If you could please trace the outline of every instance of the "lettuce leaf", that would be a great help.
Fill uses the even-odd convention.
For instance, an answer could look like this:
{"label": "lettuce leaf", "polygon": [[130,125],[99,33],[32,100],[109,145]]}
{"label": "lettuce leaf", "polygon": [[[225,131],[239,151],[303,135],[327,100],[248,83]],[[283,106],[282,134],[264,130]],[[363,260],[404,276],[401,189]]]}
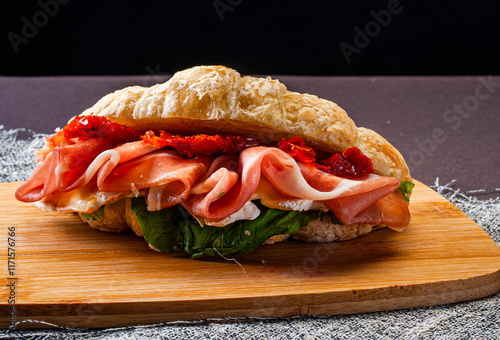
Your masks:
{"label": "lettuce leaf", "polygon": [[311,221],[319,217],[320,211],[286,211],[268,208],[256,202],[262,213],[256,219],[237,221],[222,228],[210,226],[201,227],[197,221],[180,205],[153,212],[147,210],[146,204],[143,198],[132,199],[132,211],[137,217],[147,242],[156,248],[167,253],[174,253],[180,250],[190,257],[195,258],[218,255],[223,256],[246,254],[261,245],[269,238],[274,235],[294,233],[298,231]]}
{"label": "lettuce leaf", "polygon": [[131,200],[131,209],[137,218],[141,227],[144,237],[147,242],[163,252],[171,254],[177,252],[179,249],[179,239],[180,237],[177,226],[182,217],[179,210],[173,207],[156,211],[147,211],[147,205],[144,198],[136,198]]}
{"label": "lettuce leaf", "polygon": [[410,200],[409,195],[411,195],[411,193],[414,187],[414,183],[413,183],[410,181],[401,181],[398,190],[402,192],[405,200],[407,203]]}
{"label": "lettuce leaf", "polygon": [[344,225],[342,221],[340,221],[334,213],[330,210],[326,211],[328,212],[320,212],[319,218],[320,217],[321,219],[325,215],[330,219],[330,223],[334,224],[343,225]]}
{"label": "lettuce leaf", "polygon": [[261,245],[271,236],[282,234],[288,234],[296,232],[303,228],[306,224],[318,217],[318,211],[309,211],[303,212],[272,209],[259,205],[261,213],[255,220],[245,220],[237,221],[222,228],[220,227],[207,226],[201,227],[198,222],[183,220],[180,227],[183,239],[182,251],[191,257],[195,258],[206,255],[213,256],[217,254],[222,256],[246,254]]}
{"label": "lettuce leaf", "polygon": [[91,221],[102,221],[104,217],[104,207],[106,206],[101,206],[99,209],[91,213],[82,213],[81,216],[83,219]]}

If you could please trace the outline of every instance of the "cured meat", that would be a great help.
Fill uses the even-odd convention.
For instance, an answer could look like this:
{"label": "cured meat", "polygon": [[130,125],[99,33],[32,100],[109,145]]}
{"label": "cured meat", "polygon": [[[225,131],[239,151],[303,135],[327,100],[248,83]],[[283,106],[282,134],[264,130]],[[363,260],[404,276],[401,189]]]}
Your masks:
{"label": "cured meat", "polygon": [[[312,166],[299,162],[298,164],[305,179],[312,187],[324,191],[338,190],[343,192],[336,198],[320,202],[325,205],[346,225],[362,224],[379,225],[385,225],[400,232],[410,222],[410,215],[407,204],[402,194],[397,190],[400,181],[395,178],[372,175],[368,175],[360,180],[363,184],[351,185],[355,183],[328,174]],[[257,192],[264,197],[264,204],[270,207],[281,207],[293,204],[294,200],[284,195],[280,195],[274,186],[270,189],[268,185],[259,185]]]}
{"label": "cured meat", "polygon": [[[237,172],[238,162],[238,158],[225,155],[216,158],[206,175],[196,184],[191,195],[187,199],[184,205],[188,211],[195,215],[212,220],[221,220],[239,211],[255,191],[255,188],[258,183],[254,178],[248,178],[248,172],[243,171],[242,179],[239,179],[241,171]],[[242,181],[249,186],[245,187],[241,186]],[[255,173],[250,174],[255,176]]]}
{"label": "cured meat", "polygon": [[[283,197],[296,198],[318,201],[323,201],[329,207],[340,213],[339,219],[347,224],[361,212],[375,204],[381,198],[396,190],[400,184],[398,179],[370,174],[363,179],[353,180],[342,178],[326,173],[312,166],[296,161],[286,153],[279,149],[266,147],[254,147],[245,150],[239,155],[239,178],[235,182],[233,177],[227,174],[221,175],[221,164],[229,160],[216,160],[220,165],[211,168],[206,176],[198,185],[212,190],[207,192],[190,195],[185,203],[185,207],[193,214],[212,220],[220,220],[238,211],[251,197],[255,193],[259,183],[261,174],[267,178]],[[380,211],[375,208],[369,208],[373,210],[372,215],[380,215]],[[214,178],[218,178],[217,184]],[[350,204],[354,207],[346,206]]]}
{"label": "cured meat", "polygon": [[33,173],[28,180],[23,183],[16,191],[15,194],[16,199],[25,202],[35,202],[43,198],[49,194],[57,191],[56,177],[53,175],[57,166],[56,162],[52,161],[54,154],[51,152],[46,156],[44,161],[37,164]]}
{"label": "cured meat", "polygon": [[195,159],[188,159],[179,155],[176,151],[170,150],[158,150],[118,165],[111,170],[107,169],[105,173],[98,172],[98,188],[103,191],[126,192],[132,192],[143,189],[149,188],[147,200],[149,210],[159,210],[179,203],[189,195],[192,185],[204,176],[212,160],[209,156]]}
{"label": "cured meat", "polygon": [[[403,196],[396,190],[400,183],[398,179],[393,177],[386,177],[370,174],[362,180],[362,185],[358,185],[349,187],[344,187],[345,190],[337,197],[323,202],[345,225],[361,224],[373,224],[371,225],[383,224],[397,230],[405,227],[409,221],[409,213],[408,208]],[[347,183],[344,178],[339,182],[327,174],[311,166],[300,164],[303,174],[306,179],[312,186],[325,190],[339,189]]]}
{"label": "cured meat", "polygon": [[[159,192],[163,192],[162,196],[179,196],[174,200],[166,198],[176,204],[188,196],[191,185],[204,175],[210,163],[211,159],[207,157],[196,160],[191,160],[181,157],[174,151],[155,151],[154,147],[144,144],[140,141],[123,144],[114,148],[109,148],[108,144],[96,139],[90,139],[82,142],[55,147],[53,151],[46,156],[44,160],[38,163],[32,176],[16,190],[16,198],[25,202],[35,202],[57,192],[68,192],[81,188],[91,181],[93,177],[97,175],[97,185],[99,190],[105,192],[132,192],[136,190],[153,187],[152,195]],[[166,184],[179,179],[179,183],[172,183],[167,189]],[[159,207],[166,207],[166,202],[154,206]],[[161,190],[155,186],[163,186]]]}
{"label": "cured meat", "polygon": [[[159,210],[182,203],[191,214],[213,221],[220,221],[236,213],[257,194],[265,198],[264,203],[278,208],[303,210],[328,208],[346,225],[361,223],[368,224],[384,224],[399,231],[409,222],[409,212],[403,197],[396,190],[400,184],[397,178],[368,174],[362,178],[346,179],[325,172],[312,165],[297,161],[287,153],[278,148],[260,146],[247,148],[238,156],[223,155],[216,158],[209,157],[187,158],[170,149],[156,149],[139,141],[127,143],[112,147],[104,140],[95,138],[57,146],[38,164],[32,176],[16,192],[16,198],[27,203],[43,200],[47,205],[65,202],[64,209],[70,209],[73,201],[82,202],[80,189],[92,182],[92,196],[102,193],[99,203],[104,204],[109,200],[128,195],[132,193],[137,196],[140,191],[145,193],[148,210]],[[74,200],[71,193],[78,192],[79,200]],[[266,185],[259,185],[263,177]]]}
{"label": "cured meat", "polygon": [[397,190],[382,198],[376,202],[376,207],[380,210],[381,214],[381,220],[379,224],[386,225],[392,229],[397,231],[401,231],[409,224],[410,220],[410,214],[407,203],[404,199],[403,194],[398,190]]}
{"label": "cured meat", "polygon": [[25,202],[35,202],[57,191],[66,192],[81,187],[86,184],[84,175],[92,161],[103,151],[109,148],[109,144],[99,139],[91,139],[74,144],[69,144],[56,147],[41,161],[37,165],[32,176],[17,189],[15,195],[18,200]]}
{"label": "cured meat", "polygon": [[[359,186],[351,189],[360,190],[367,190],[356,195],[353,191],[345,191],[339,198],[320,202],[291,198],[282,194],[265,178],[262,178],[256,191],[255,198],[261,199],[261,203],[270,208],[285,209],[289,207],[294,207],[294,210],[309,209],[321,209],[326,206],[346,225],[363,224],[377,225],[382,224],[401,232],[410,220],[410,215],[407,204],[402,194],[398,190],[394,190],[395,185],[391,179],[387,180],[386,185],[374,190],[369,189],[365,183],[361,189]],[[336,184],[335,180],[328,175],[312,167],[299,163],[302,173],[311,185],[328,189],[334,188]],[[375,200],[379,196],[383,196],[373,204],[366,206]],[[375,184],[380,185],[381,183],[370,181],[371,185]]]}

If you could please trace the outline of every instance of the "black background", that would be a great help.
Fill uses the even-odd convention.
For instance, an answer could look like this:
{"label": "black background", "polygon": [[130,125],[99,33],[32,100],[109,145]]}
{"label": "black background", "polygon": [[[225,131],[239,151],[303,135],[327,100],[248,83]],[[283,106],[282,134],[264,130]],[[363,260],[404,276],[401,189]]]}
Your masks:
{"label": "black background", "polygon": [[[0,14],[2,59],[0,75],[94,75],[169,74],[195,65],[222,64],[236,69],[244,74],[339,75],[451,75],[500,74],[499,60],[500,34],[500,2],[496,1],[400,0],[399,13],[391,15],[389,23],[384,26],[375,23],[372,13],[387,10],[389,1],[290,1],[215,0],[203,1],[70,1],[43,0],[39,1],[2,1]],[[350,56],[349,63],[339,46],[344,43],[355,47],[356,27],[365,32],[367,23],[374,31],[368,43]],[[30,38],[23,37],[23,29],[27,21],[40,26],[29,32]],[[27,39],[17,46],[17,54],[11,40],[14,35]],[[42,3],[47,4],[54,13],[45,14]]]}

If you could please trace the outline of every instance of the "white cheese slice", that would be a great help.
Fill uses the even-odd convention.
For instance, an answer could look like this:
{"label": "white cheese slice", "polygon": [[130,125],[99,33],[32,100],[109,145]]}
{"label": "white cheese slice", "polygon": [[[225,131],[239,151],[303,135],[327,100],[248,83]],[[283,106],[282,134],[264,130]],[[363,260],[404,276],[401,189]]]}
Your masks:
{"label": "white cheese slice", "polygon": [[328,207],[324,204],[322,202],[304,199],[300,199],[298,200],[292,200],[280,202],[279,205],[281,207],[285,210],[306,211],[309,210],[320,210],[325,212],[328,211]]}

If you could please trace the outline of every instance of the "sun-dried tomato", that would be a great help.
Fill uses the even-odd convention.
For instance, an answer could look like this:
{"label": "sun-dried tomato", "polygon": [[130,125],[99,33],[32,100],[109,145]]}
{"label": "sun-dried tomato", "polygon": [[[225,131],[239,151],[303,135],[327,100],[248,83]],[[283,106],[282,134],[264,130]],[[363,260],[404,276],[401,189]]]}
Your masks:
{"label": "sun-dried tomato", "polygon": [[325,156],[324,152],[316,153],[312,147],[308,147],[300,137],[296,136],[288,140],[283,138],[278,145],[279,148],[287,153],[297,160],[312,165],[321,170],[340,177],[356,178],[368,173],[373,173],[373,167],[370,159],[363,154],[359,149],[352,147],[345,150],[344,153],[336,153]]}
{"label": "sun-dried tomato", "polygon": [[312,148],[307,146],[305,142],[299,136],[295,136],[288,140],[288,141],[284,138],[279,142],[278,147],[290,155],[295,159],[302,162],[307,163],[311,163],[315,162],[316,153]]}
{"label": "sun-dried tomato", "polygon": [[358,149],[353,147],[347,149],[342,153],[336,153],[334,154],[326,160],[322,161],[323,166],[327,168],[321,167],[321,169],[327,172],[340,177],[354,178],[374,172],[371,160],[367,157]]}
{"label": "sun-dried tomato", "polygon": [[141,137],[145,144],[159,148],[168,146],[173,148],[181,154],[189,157],[193,157],[199,155],[207,156],[223,154],[234,155],[249,147],[264,145],[262,141],[256,138],[245,137],[229,135],[208,135],[202,134],[186,136],[173,135],[161,130],[159,137],[153,131],[149,131]]}
{"label": "sun-dried tomato", "polygon": [[288,140],[284,138],[277,144],[271,145],[257,138],[228,135],[211,135],[201,134],[189,136],[174,135],[161,130],[157,136],[152,130],[146,132],[127,127],[113,122],[107,118],[90,115],[91,116],[78,116],[60,131],[48,139],[47,143],[51,148],[66,143],[72,139],[85,140],[93,138],[101,138],[103,143],[111,147],[120,143],[130,142],[142,139],[145,144],[150,145],[156,148],[171,147],[182,155],[189,157],[219,155],[224,154],[235,155],[247,148],[257,146],[276,146],[290,155],[298,161],[312,165],[321,170],[340,177],[355,178],[373,172],[373,166],[371,160],[355,147],[348,148],[342,153],[329,154],[323,151],[316,152],[313,148],[308,146],[300,137],[296,136]]}
{"label": "sun-dried tomato", "polygon": [[62,130],[66,139],[79,138],[83,137],[85,139],[98,138],[102,138],[110,143],[115,144],[139,140],[144,131],[134,129],[113,122],[108,118],[91,115],[89,116],[77,116],[67,125]]}

